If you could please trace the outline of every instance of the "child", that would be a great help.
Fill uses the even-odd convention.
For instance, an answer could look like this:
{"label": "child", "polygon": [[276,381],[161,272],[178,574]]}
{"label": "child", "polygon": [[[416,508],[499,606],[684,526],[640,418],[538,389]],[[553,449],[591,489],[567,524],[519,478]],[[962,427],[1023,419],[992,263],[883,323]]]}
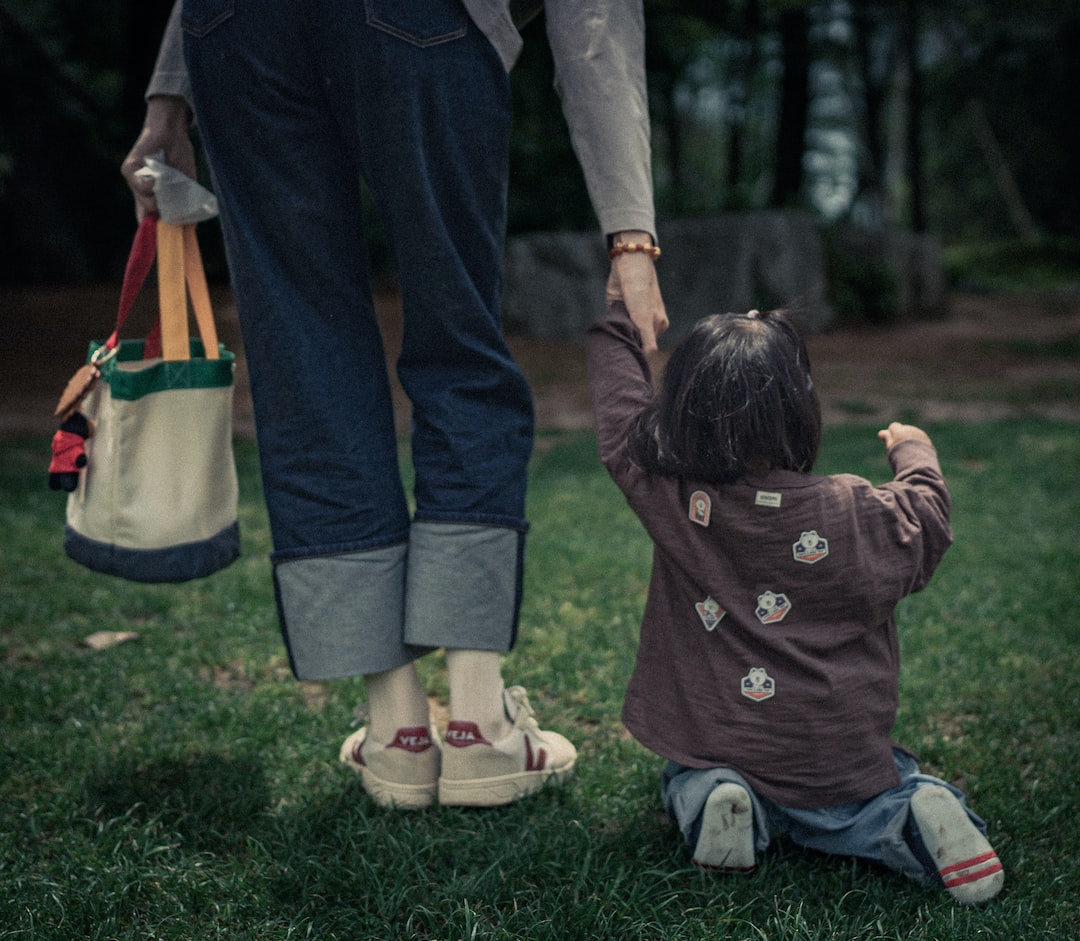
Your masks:
{"label": "child", "polygon": [[1000,861],[984,837],[985,827],[954,787],[920,772],[913,758],[889,739],[897,711],[899,655],[894,608],[903,597],[924,587],[951,542],[950,500],[930,438],[920,429],[895,422],[880,433],[896,478],[880,488],[852,475],[813,476],[822,422],[805,346],[789,320],[780,312],[712,316],[701,320],[673,353],[655,397],[639,334],[617,294],[609,296],[606,314],[587,331],[587,355],[601,459],[654,541],[654,557],[636,664],[625,698],[622,720],[640,743],[668,759],[662,778],[663,806],[678,824],[699,867],[749,872],[774,836],[785,833],[796,843],[816,850],[870,859],[925,883],[943,886],[958,902],[972,904],[995,897],[1004,879]]}

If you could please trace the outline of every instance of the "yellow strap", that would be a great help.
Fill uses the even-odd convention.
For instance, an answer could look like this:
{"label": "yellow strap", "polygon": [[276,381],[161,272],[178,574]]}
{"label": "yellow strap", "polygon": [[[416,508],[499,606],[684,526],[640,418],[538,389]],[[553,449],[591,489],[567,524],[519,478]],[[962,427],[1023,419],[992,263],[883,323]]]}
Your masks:
{"label": "yellow strap", "polygon": [[161,327],[162,355],[165,360],[186,360],[190,358],[187,304],[184,286],[183,237],[182,228],[159,220],[156,227],[159,298],[159,308]]}
{"label": "yellow strap", "polygon": [[165,360],[188,360],[190,356],[187,298],[184,288],[186,282],[200,335],[203,343],[205,359],[220,359],[219,344],[205,274],[193,224],[181,226],[164,223],[159,220],[157,224],[157,254],[162,346],[162,355]]}
{"label": "yellow strap", "polygon": [[206,280],[194,224],[187,224],[183,228],[184,270],[197,324],[204,348],[205,359],[220,359],[219,344]]}

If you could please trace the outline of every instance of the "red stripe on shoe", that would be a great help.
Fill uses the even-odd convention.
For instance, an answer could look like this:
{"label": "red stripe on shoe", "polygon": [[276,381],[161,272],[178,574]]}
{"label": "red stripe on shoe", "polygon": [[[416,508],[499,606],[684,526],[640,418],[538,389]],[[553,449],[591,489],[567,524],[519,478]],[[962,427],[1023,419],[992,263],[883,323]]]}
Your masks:
{"label": "red stripe on shoe", "polygon": [[[947,888],[968,884],[1002,871],[1003,867],[995,852],[991,851],[981,856],[960,862],[939,871]],[[971,872],[962,872],[969,869]]]}
{"label": "red stripe on shoe", "polygon": [[526,733],[525,737],[526,755],[525,771],[539,771],[544,769],[546,762],[546,750],[541,748],[534,754],[530,737]]}
{"label": "red stripe on shoe", "polygon": [[974,871],[968,875],[946,880],[944,884],[946,888],[953,888],[974,883],[995,874],[1003,871],[1003,866],[999,863],[981,870]]}

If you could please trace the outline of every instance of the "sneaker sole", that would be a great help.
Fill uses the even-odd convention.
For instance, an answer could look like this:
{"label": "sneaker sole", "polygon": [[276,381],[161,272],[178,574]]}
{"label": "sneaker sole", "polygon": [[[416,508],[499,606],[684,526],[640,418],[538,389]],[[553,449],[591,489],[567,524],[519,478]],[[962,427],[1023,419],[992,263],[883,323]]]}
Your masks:
{"label": "sneaker sole", "polygon": [[572,772],[574,765],[572,760],[567,766],[539,771],[526,771],[494,777],[460,780],[440,778],[438,784],[438,802],[443,806],[484,807],[504,806],[537,792],[549,784],[561,784]]}
{"label": "sneaker sole", "polygon": [[934,785],[918,789],[911,799],[911,809],[924,844],[931,855],[948,892],[958,902],[971,905],[988,901],[998,894],[1004,882],[1004,872],[1001,862],[989,843],[971,821],[963,807],[951,792],[940,786]]}
{"label": "sneaker sole", "polygon": [[730,873],[751,873],[757,868],[754,856],[752,806],[746,790],[734,782],[720,783],[710,794],[703,812],[702,829],[695,847],[692,859],[694,865],[704,869]]}
{"label": "sneaker sole", "polygon": [[369,769],[362,767],[360,771],[361,783],[368,796],[379,806],[390,809],[419,810],[432,806],[435,800],[437,789],[435,785],[410,785],[385,781],[372,774]]}

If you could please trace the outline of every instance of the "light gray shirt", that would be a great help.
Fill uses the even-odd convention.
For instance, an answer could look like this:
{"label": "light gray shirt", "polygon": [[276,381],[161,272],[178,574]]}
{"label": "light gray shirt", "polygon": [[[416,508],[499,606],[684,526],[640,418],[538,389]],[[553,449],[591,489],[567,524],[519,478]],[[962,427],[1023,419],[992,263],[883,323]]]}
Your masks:
{"label": "light gray shirt", "polygon": [[[640,229],[655,234],[650,155],[650,135],[644,61],[644,18],[641,0],[546,0],[544,5],[548,37],[555,65],[555,84],[592,204],[604,233]],[[182,54],[181,1],[176,0],[146,95],[177,95],[191,101],[191,88]],[[510,13],[511,0],[462,0],[474,22],[496,48],[508,72],[521,52],[522,40]]]}

